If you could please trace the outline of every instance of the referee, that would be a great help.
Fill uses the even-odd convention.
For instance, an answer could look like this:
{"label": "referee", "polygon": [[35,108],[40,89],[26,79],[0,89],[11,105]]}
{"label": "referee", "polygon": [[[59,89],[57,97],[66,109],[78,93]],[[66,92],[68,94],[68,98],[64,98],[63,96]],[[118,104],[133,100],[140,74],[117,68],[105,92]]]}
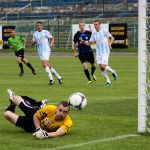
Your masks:
{"label": "referee", "polygon": [[[73,38],[74,44],[74,54],[76,58],[78,56],[80,61],[82,64],[84,71],[85,74],[88,80],[88,84],[92,83],[89,71],[88,70],[87,62],[89,62],[91,65],[91,75],[94,81],[96,81],[96,78],[94,74],[96,68],[95,63],[94,56],[91,46],[88,46],[84,44],[82,44],[82,41],[88,41],[90,38],[92,33],[89,31],[85,30],[85,23],[84,21],[80,21],[79,25],[80,31],[77,31],[75,35],[74,36],[74,40]],[[78,44],[78,51],[76,50],[77,46]]]}
{"label": "referee", "polygon": [[34,75],[36,75],[36,68],[35,70],[29,62],[28,62],[26,58],[24,58],[24,52],[25,42],[26,42],[24,37],[21,36],[16,34],[16,30],[12,30],[11,32],[11,36],[8,40],[8,42],[9,46],[15,50],[15,54],[17,58],[17,61],[19,65],[21,71],[20,72],[19,76],[23,76],[24,74],[23,63],[27,65],[31,70]]}

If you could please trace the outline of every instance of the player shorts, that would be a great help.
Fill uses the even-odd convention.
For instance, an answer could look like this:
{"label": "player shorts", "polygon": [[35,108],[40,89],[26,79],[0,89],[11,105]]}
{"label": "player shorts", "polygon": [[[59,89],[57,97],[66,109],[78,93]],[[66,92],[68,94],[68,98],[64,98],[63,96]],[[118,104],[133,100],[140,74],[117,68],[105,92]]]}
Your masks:
{"label": "player shorts", "polygon": [[85,53],[79,53],[79,55],[78,56],[81,63],[89,62],[90,63],[94,63],[95,62],[94,59],[94,55],[92,51]]}
{"label": "player shorts", "polygon": [[18,57],[24,58],[24,49],[23,48],[15,52],[15,55]]}
{"label": "player shorts", "polygon": [[109,55],[110,54],[102,54],[98,56],[96,56],[96,60],[98,65],[101,64],[108,65]]}
{"label": "player shorts", "polygon": [[47,52],[38,52],[39,54],[40,59],[43,60],[47,60],[48,62],[50,55],[50,51],[45,51]]}
{"label": "player shorts", "polygon": [[29,101],[24,101],[20,103],[19,108],[24,112],[25,116],[19,116],[17,122],[16,121],[16,126],[23,128],[25,131],[30,132],[34,132],[36,128],[35,128],[33,120],[33,116],[39,108],[29,103],[27,102]]}

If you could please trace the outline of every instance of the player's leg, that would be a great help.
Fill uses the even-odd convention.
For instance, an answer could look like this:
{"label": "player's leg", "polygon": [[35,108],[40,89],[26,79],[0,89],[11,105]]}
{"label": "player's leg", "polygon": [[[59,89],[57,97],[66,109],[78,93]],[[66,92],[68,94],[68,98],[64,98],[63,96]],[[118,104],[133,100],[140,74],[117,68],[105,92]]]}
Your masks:
{"label": "player's leg", "polygon": [[63,79],[53,67],[49,64],[49,66],[51,70],[52,74],[56,76],[60,84],[62,84],[62,81]]}
{"label": "player's leg", "polygon": [[22,60],[23,63],[26,64],[28,68],[30,68],[33,74],[36,75],[36,71],[37,72],[35,68],[32,67],[31,63],[29,63],[27,59],[23,57]]}
{"label": "player's leg", "polygon": [[13,96],[14,98],[14,93],[10,90],[9,89],[7,90],[10,102],[9,106],[7,108],[4,113],[5,118],[11,122],[11,123],[16,124],[17,120],[19,116],[16,114],[15,115],[15,111],[16,105],[12,102]]}
{"label": "player's leg", "polygon": [[79,56],[78,56],[81,63],[82,64],[85,75],[88,80],[88,84],[92,83],[90,75],[86,61],[86,57],[85,54],[83,54],[79,53]]}
{"label": "player's leg", "polygon": [[24,71],[22,61],[21,60],[22,58],[18,56],[17,59],[18,64],[20,68],[20,72],[19,76],[23,76],[24,75]]}
{"label": "player's leg", "polygon": [[[51,65],[49,62],[48,63],[48,65],[50,69],[52,74],[57,77],[58,80],[61,85],[62,83],[63,78],[58,74],[58,73]],[[45,57],[47,60],[49,60],[50,55],[50,52],[48,52]],[[49,57],[47,57],[48,55]]]}
{"label": "player's leg", "polygon": [[54,83],[54,79],[53,79],[51,70],[50,70],[48,61],[49,61],[50,52],[49,51],[47,52],[43,52],[39,53],[39,54],[41,61],[42,66],[44,67],[47,74],[48,74],[49,80],[50,80],[49,85],[53,85]]}
{"label": "player's leg", "polygon": [[93,78],[94,81],[98,80],[97,79],[94,73],[95,73],[96,67],[95,63],[94,56],[93,52],[89,52],[88,55],[87,60],[88,58],[88,61],[91,65],[91,74]]}
{"label": "player's leg", "polygon": [[4,113],[5,118],[12,123],[16,125],[16,123],[19,117],[20,116],[16,114],[10,110],[9,109],[8,107]]}
{"label": "player's leg", "polygon": [[[105,70],[111,72],[114,79],[115,80],[117,80],[117,75],[116,71],[112,69],[108,64],[105,68]],[[109,60],[109,55],[108,58]]]}
{"label": "player's leg", "polygon": [[43,67],[44,67],[46,72],[48,75],[50,81],[49,85],[53,85],[54,84],[54,80],[52,76],[52,73],[49,67],[48,62],[47,60],[42,60],[42,62],[41,62]]}
{"label": "player's leg", "polygon": [[26,103],[29,103],[33,105],[34,106],[36,106],[40,108],[44,107],[47,103],[47,101],[48,100],[44,99],[40,101],[38,101],[30,97],[26,96],[21,96]]}
{"label": "player's leg", "polygon": [[105,69],[108,63],[108,61],[107,57],[105,57],[101,55],[102,56],[100,56],[96,58],[97,60],[97,64],[98,64],[100,69],[102,73],[102,75],[106,81],[106,85],[108,86],[112,86],[112,84],[109,78],[106,70]]}
{"label": "player's leg", "polygon": [[22,54],[21,50],[17,51],[16,50],[15,54],[17,58],[18,59],[16,59],[19,65],[21,71],[20,72],[19,76],[23,76],[24,74],[23,64],[21,58],[22,60]]}

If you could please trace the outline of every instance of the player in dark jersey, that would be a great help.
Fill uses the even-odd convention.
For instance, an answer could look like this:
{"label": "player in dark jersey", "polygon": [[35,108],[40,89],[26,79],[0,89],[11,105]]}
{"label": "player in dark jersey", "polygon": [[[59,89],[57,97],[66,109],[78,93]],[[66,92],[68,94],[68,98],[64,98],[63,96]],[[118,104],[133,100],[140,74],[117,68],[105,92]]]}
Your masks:
{"label": "player in dark jersey", "polygon": [[[82,44],[82,41],[89,41],[90,38],[92,33],[89,31],[85,30],[85,23],[84,21],[80,21],[79,25],[80,31],[77,31],[75,35],[74,36],[74,40],[73,38],[74,44],[74,54],[76,58],[78,56],[83,66],[84,72],[88,80],[88,84],[91,83],[92,83],[89,71],[88,70],[87,62],[89,62],[91,65],[91,74],[94,81],[96,81],[96,78],[94,74],[96,68],[95,63],[94,56],[91,46],[88,46],[84,44]],[[77,48],[77,44],[78,46],[78,50],[76,50]]]}

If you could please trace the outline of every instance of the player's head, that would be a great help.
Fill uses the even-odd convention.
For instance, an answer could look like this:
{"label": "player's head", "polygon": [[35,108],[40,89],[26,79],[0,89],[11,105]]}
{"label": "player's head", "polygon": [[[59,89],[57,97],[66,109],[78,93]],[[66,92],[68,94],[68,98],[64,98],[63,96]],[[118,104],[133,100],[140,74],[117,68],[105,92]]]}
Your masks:
{"label": "player's head", "polygon": [[94,22],[94,26],[97,32],[98,31],[99,31],[101,27],[101,23],[100,20],[95,20]]}
{"label": "player's head", "polygon": [[70,110],[70,106],[68,102],[62,101],[64,102],[59,103],[59,104],[56,111],[56,118],[54,119],[59,120],[60,120],[60,121],[65,119],[65,118],[69,112]]}
{"label": "player's head", "polygon": [[84,31],[85,29],[85,22],[84,21],[80,21],[79,24],[80,31]]}
{"label": "player's head", "polygon": [[14,37],[16,36],[16,31],[17,30],[13,29],[11,31],[11,36]]}
{"label": "player's head", "polygon": [[38,21],[36,25],[37,25],[37,29],[40,33],[43,29],[43,22],[39,21]]}

